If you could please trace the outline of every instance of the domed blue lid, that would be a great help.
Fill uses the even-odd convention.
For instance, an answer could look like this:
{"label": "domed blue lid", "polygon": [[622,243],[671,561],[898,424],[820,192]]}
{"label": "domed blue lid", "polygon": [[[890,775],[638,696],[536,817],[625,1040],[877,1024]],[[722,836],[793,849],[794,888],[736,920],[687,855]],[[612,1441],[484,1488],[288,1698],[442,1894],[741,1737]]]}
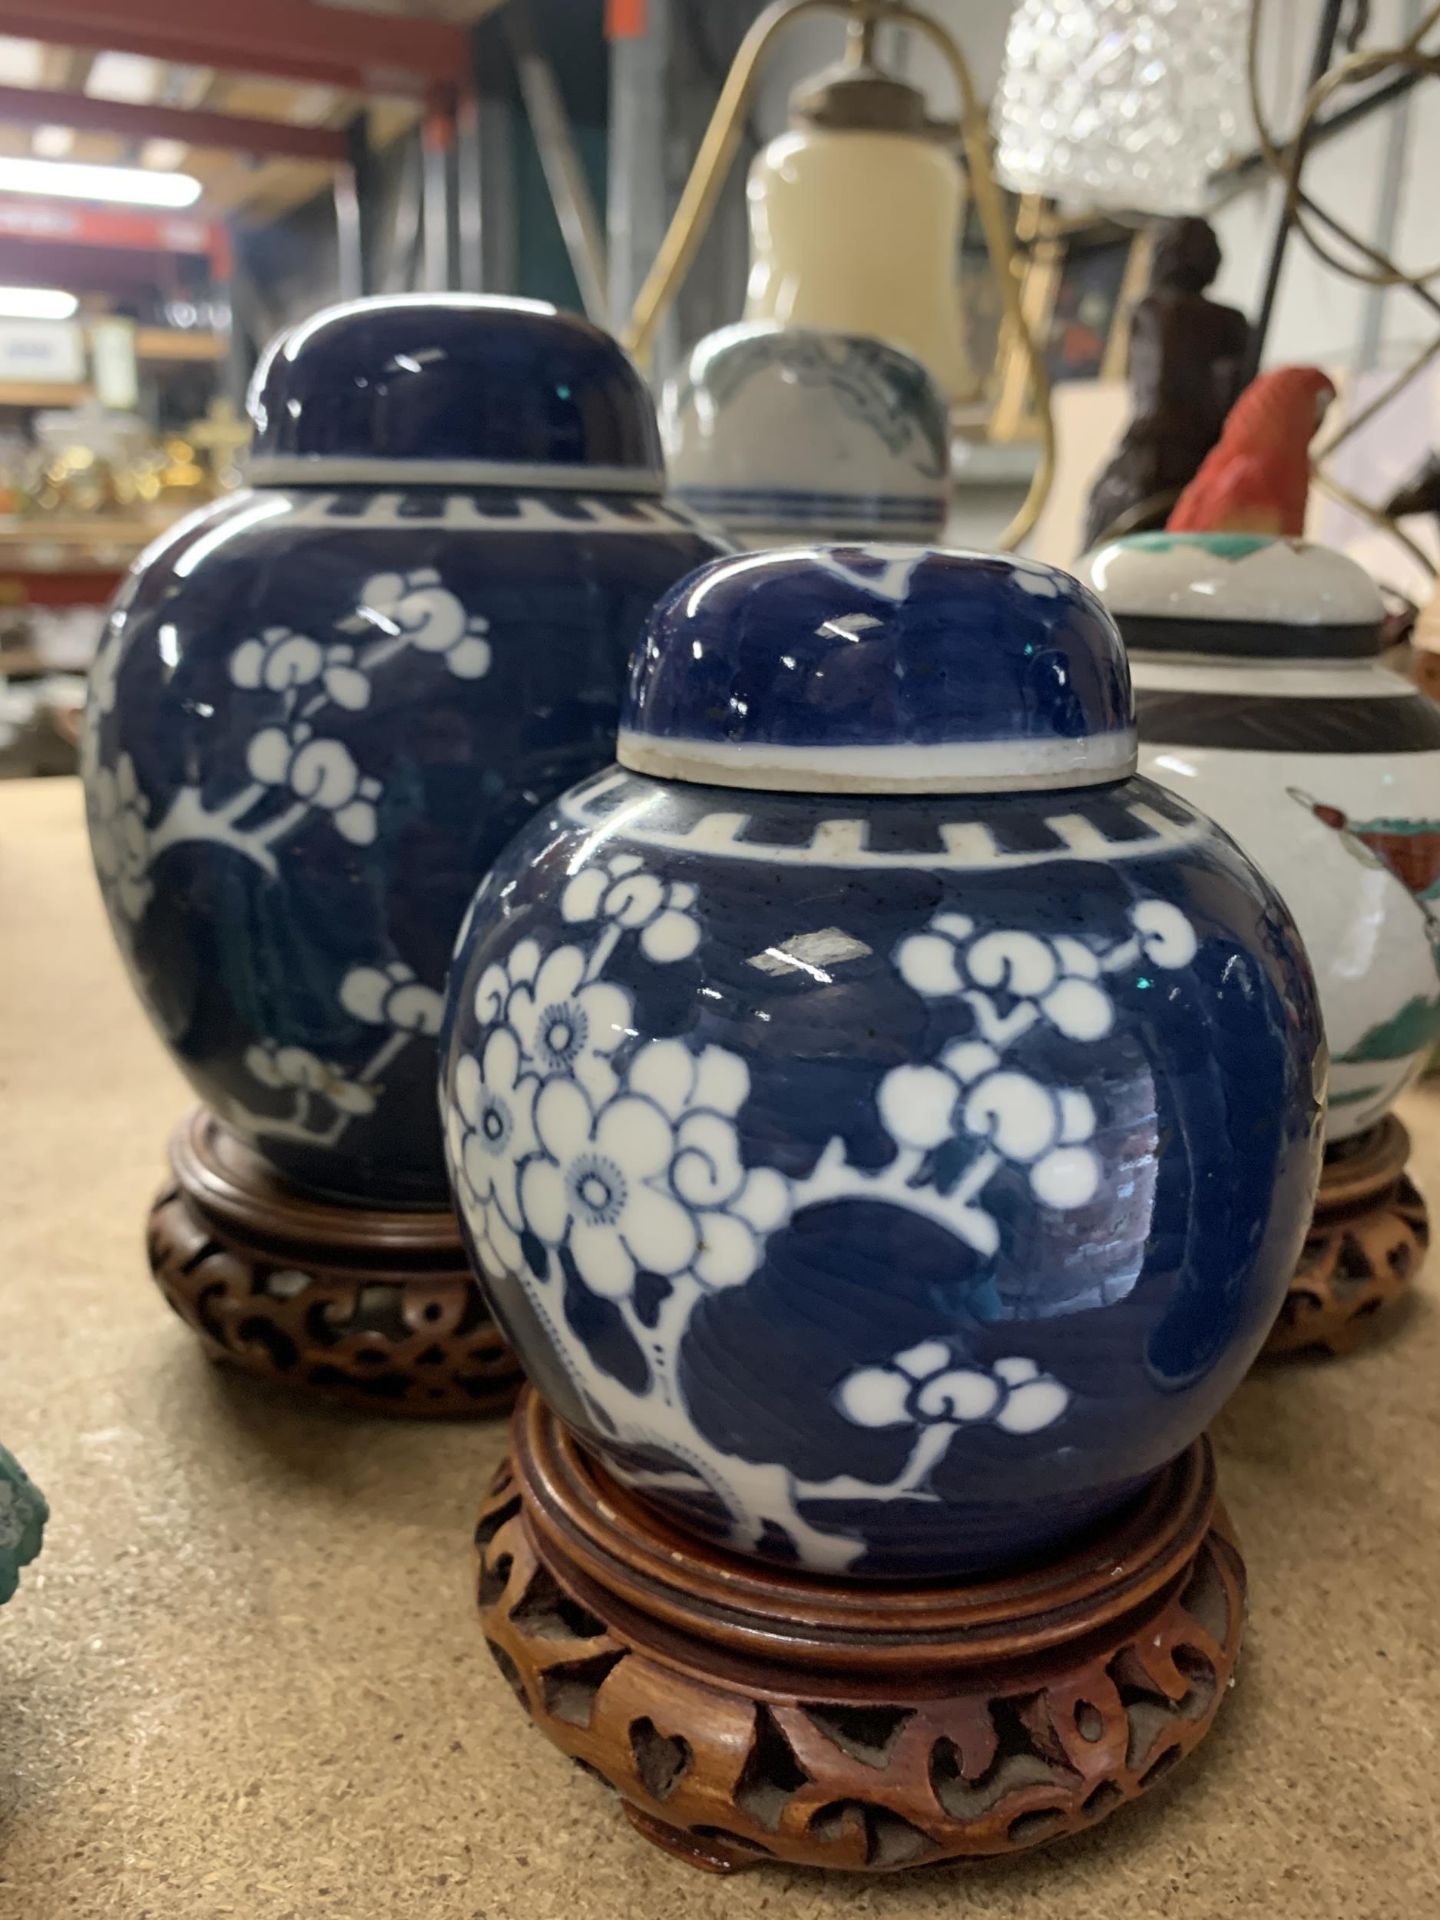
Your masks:
{"label": "domed blue lid", "polygon": [[619,761],[632,770],[701,783],[784,791],[992,792],[1084,786],[1123,779],[1134,771],[1136,754],[1130,682],[1124,649],[1112,620],[1090,592],[1058,569],[1011,557],[897,546],[834,547],[754,554],[712,562],[681,581],[658,603],[632,664],[618,744]]}
{"label": "domed blue lid", "polygon": [[464,483],[659,492],[665,473],[654,409],[645,385],[616,342],[590,323],[540,302],[464,295],[369,298],[331,307],[275,337],[257,368],[247,404],[256,428],[249,475],[258,485]]}

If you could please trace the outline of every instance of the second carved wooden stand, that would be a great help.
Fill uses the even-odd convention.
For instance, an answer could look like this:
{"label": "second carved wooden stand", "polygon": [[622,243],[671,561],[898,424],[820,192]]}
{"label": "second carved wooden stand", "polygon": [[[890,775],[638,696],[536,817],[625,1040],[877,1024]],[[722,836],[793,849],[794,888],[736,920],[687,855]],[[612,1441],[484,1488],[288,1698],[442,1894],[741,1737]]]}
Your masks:
{"label": "second carved wooden stand", "polygon": [[170,1145],[172,1176],[156,1197],[149,1217],[148,1248],[152,1273],[173,1309],[197,1333],[210,1356],[324,1399],[367,1410],[413,1416],[485,1416],[507,1411],[522,1378],[469,1269],[454,1216],[450,1211],[356,1208],[310,1196],[287,1185],[208,1111],[196,1107],[179,1126]]}
{"label": "second carved wooden stand", "polygon": [[619,1488],[528,1391],[516,1411],[512,1449],[479,1522],[481,1616],[492,1655],[545,1737],[614,1787],[637,1830],[688,1863],[720,1872],[767,1861],[869,1871],[1007,1854],[1089,1827],[1149,1789],[1205,1737],[1233,1673],[1244,1611],[1244,1566],[1216,1500],[1213,1459],[1203,1439],[1158,1477],[1128,1512],[1075,1552],[994,1580],[916,1587],[817,1578],[755,1563],[691,1540]]}
{"label": "second carved wooden stand", "polygon": [[1427,1206],[1405,1170],[1411,1142],[1403,1126],[1392,1114],[1370,1132],[1327,1151],[1311,1227],[1296,1274],[1264,1351],[1269,1357],[1316,1349],[1339,1356],[1371,1336],[1379,1314],[1403,1298],[1420,1266],[1430,1238]]}

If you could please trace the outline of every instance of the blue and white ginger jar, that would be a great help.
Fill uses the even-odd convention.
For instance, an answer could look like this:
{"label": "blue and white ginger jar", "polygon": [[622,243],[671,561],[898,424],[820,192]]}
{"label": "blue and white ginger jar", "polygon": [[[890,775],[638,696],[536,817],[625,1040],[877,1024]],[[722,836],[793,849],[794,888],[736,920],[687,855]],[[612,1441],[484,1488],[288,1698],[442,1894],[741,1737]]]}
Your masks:
{"label": "blue and white ginger jar", "polygon": [[695,346],[681,375],[667,383],[661,410],[661,426],[674,493],[686,506],[715,520],[739,544],[753,549],[804,541],[935,540],[941,535],[947,514],[949,489],[949,415],[944,396],[921,362],[895,344],[863,335],[753,321],[720,329]]}
{"label": "blue and white ginger jar", "polygon": [[1325,1057],[1314,985],[1289,914],[1232,842],[1185,802],[1136,776],[1129,678],[1118,633],[1093,596],[1061,572],[1016,560],[891,547],[784,552],[715,562],[678,586],[657,608],[631,672],[618,765],[574,788],[521,835],[483,883],[452,974],[441,1060],[448,1152],[463,1221],[495,1311],[539,1393],[620,1478],[692,1528],[743,1550],[833,1573],[926,1577],[989,1568],[1049,1549],[1122,1504],[1210,1421],[1261,1347],[1291,1279],[1317,1180]]}
{"label": "blue and white ginger jar", "polygon": [[113,606],[92,677],[84,765],[92,849],[113,928],[146,1008],[202,1099],[285,1175],[308,1188],[365,1203],[443,1205],[447,1197],[433,1093],[442,981],[464,908],[491,859],[539,806],[611,757],[626,660],[651,604],[672,582],[723,547],[665,499],[657,426],[646,388],[613,341],[584,322],[535,303],[454,296],[361,301],[323,311],[272,344],[254,381],[252,489],[188,520],[143,556]]}

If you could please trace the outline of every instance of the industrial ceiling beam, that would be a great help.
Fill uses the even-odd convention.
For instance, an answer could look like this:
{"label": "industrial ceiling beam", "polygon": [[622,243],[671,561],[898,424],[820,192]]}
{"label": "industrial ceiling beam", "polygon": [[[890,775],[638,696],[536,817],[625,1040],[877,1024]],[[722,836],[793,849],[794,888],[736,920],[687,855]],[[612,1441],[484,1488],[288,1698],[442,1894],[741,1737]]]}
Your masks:
{"label": "industrial ceiling beam", "polygon": [[223,11],[197,6],[194,0],[46,0],[0,0],[0,33],[51,44],[114,51],[256,75],[289,78],[365,93],[427,98],[455,91],[469,67],[465,29],[446,22],[365,12],[303,0],[247,0]]}
{"label": "industrial ceiling beam", "polygon": [[193,147],[221,149],[264,157],[311,160],[331,165],[345,164],[349,157],[347,137],[343,130],[289,124],[204,110],[116,101],[62,91],[0,86],[0,120],[64,126],[79,130],[136,139],[169,138]]}

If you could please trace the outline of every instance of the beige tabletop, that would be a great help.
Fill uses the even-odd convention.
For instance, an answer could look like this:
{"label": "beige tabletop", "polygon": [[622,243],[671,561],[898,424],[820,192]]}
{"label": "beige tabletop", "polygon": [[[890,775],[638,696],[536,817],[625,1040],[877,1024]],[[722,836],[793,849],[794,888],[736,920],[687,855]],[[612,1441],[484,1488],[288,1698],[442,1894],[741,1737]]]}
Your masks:
{"label": "beige tabletop", "polygon": [[[1024,1920],[1213,1920],[1237,1914],[1308,1920],[1430,1920],[1440,1909],[1440,1324],[1430,1281],[1386,1340],[1344,1361],[1262,1369],[1242,1389],[1218,1428],[1224,1491],[1249,1559],[1252,1607],[1237,1685],[1206,1747],[1163,1788],[1083,1839],[1013,1862],[869,1882],[767,1868],[724,1881],[695,1874],[652,1850],[618,1818],[612,1800],[525,1724],[484,1650],[473,1609],[470,1530],[478,1499],[504,1444],[500,1427],[370,1421],[297,1404],[209,1365],[147,1278],[141,1231],[168,1132],[187,1095],[126,985],[88,868],[77,785],[61,779],[0,787],[0,1432],[47,1492],[54,1515],[45,1551],[0,1619],[0,1918],[14,1920],[660,1920],[762,1915],[1024,1916]],[[1419,1179],[1440,1207],[1440,1090],[1407,1098]]]}

